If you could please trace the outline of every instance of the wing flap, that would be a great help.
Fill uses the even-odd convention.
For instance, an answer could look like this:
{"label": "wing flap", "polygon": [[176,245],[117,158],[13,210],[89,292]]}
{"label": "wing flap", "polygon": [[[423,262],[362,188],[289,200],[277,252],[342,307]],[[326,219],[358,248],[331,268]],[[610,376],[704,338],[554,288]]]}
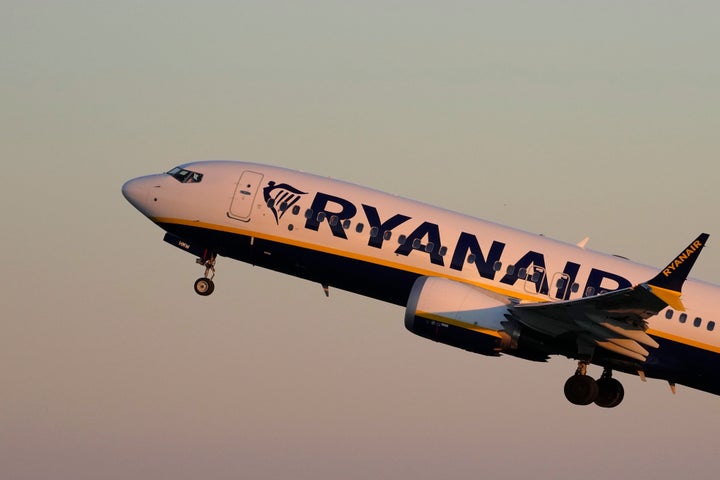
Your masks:
{"label": "wing flap", "polygon": [[510,309],[514,319],[531,329],[552,337],[556,337],[571,331],[580,332],[579,328],[572,328],[565,319],[544,315],[534,314],[531,309],[524,308],[521,312],[512,307]]}
{"label": "wing flap", "polygon": [[620,333],[618,333],[608,329],[601,325],[585,319],[578,319],[577,323],[582,327],[585,332],[589,332],[592,336],[594,341],[610,342],[626,349],[642,355],[646,357],[649,353],[646,349],[641,346],[639,342]]}
{"label": "wing flap", "polygon": [[623,337],[631,339],[639,343],[652,348],[658,348],[659,344],[643,330],[629,326],[618,321],[600,316],[596,316],[593,320],[599,325]]}
{"label": "wing flap", "polygon": [[596,340],[596,344],[600,347],[613,352],[642,362],[646,362],[647,355],[643,355],[623,347],[611,342],[597,341]]}

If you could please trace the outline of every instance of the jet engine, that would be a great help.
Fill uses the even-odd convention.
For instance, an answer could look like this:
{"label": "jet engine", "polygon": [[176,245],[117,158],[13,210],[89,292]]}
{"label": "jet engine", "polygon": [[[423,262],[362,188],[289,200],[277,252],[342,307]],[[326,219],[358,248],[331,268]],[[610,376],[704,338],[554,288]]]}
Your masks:
{"label": "jet engine", "polygon": [[405,315],[405,325],[408,330],[422,337],[480,354],[496,356],[502,351],[512,349],[519,332],[514,333],[512,317],[509,311],[510,302],[507,298],[471,285],[439,277],[421,277],[416,280],[409,297]]}

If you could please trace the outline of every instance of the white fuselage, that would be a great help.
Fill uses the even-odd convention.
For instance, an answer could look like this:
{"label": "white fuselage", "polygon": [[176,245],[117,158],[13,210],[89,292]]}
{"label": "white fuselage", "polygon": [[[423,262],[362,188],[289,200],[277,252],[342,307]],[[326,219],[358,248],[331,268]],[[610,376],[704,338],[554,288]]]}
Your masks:
{"label": "white fuselage", "polygon": [[[281,168],[250,163],[217,161],[186,164],[180,167],[203,174],[200,182],[183,182],[168,174],[153,175],[132,180],[123,187],[124,194],[136,208],[167,231],[196,242],[221,242],[216,245],[208,245],[224,255],[268,267],[400,304],[404,302],[411,285],[384,285],[383,272],[395,272],[400,276],[391,278],[441,277],[473,285],[518,302],[555,302],[580,298],[639,284],[653,277],[661,269],[641,265],[627,260],[363,187],[319,176]],[[683,287],[682,299],[686,312],[678,312],[669,308],[648,319],[647,334],[669,342],[652,355],[671,354],[668,344],[680,345],[711,356],[720,353],[720,303],[720,287],[689,279]],[[327,262],[327,265],[281,266],[289,260],[281,252],[313,252],[312,262]],[[368,268],[364,274],[347,271],[344,279],[332,269],[335,258]],[[243,253],[232,253],[233,238],[244,239]],[[275,252],[275,246],[294,249]],[[647,361],[661,361],[654,356]]]}

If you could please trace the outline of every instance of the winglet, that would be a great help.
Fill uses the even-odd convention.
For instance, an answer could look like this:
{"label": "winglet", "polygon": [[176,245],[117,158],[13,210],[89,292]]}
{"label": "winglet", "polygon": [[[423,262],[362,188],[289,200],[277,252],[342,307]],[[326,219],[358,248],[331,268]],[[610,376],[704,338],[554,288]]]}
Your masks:
{"label": "winglet", "polygon": [[666,303],[676,309],[685,310],[680,300],[680,294],[684,283],[700,252],[707,242],[710,235],[703,233],[689,245],[652,279],[646,283],[653,293]]}
{"label": "winglet", "polygon": [[684,311],[686,310],[680,298],[682,293],[650,285],[648,285],[650,292],[661,300],[666,304],[676,310],[680,311]]}

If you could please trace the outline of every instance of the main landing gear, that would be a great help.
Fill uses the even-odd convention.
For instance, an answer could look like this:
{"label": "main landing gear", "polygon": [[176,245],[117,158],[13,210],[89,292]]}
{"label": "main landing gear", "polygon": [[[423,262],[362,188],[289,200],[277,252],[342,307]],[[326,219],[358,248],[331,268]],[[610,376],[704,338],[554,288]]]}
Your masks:
{"label": "main landing gear", "polygon": [[611,408],[615,407],[621,403],[624,397],[624,390],[621,383],[612,377],[612,370],[606,367],[601,377],[597,381],[587,375],[587,367],[588,363],[580,361],[576,373],[567,380],[564,387],[564,392],[567,400],[576,405],[588,405],[594,402],[597,405],[604,408]]}
{"label": "main landing gear", "polygon": [[202,296],[208,296],[213,293],[215,287],[213,280],[215,273],[216,254],[212,253],[209,253],[201,258],[196,259],[196,263],[205,266],[205,273],[203,277],[197,279],[194,284],[194,289],[196,293]]}

